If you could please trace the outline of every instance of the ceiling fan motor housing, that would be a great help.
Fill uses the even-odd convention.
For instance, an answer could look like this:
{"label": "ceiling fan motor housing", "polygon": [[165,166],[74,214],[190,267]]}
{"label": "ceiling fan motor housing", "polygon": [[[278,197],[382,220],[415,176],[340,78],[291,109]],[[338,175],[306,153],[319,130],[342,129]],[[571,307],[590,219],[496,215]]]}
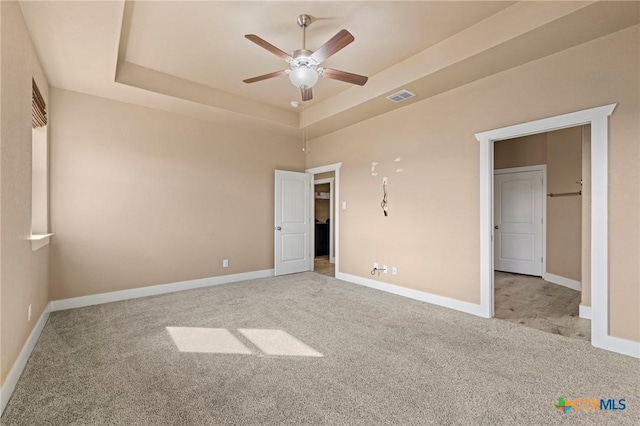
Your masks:
{"label": "ceiling fan motor housing", "polygon": [[302,88],[310,88],[314,86],[318,80],[318,63],[310,55],[314,52],[304,49],[296,50],[293,54],[293,59],[289,61],[291,70],[289,74],[290,81],[297,87]]}
{"label": "ceiling fan motor housing", "polygon": [[293,56],[294,60],[299,58],[301,57],[309,59],[313,53],[314,52],[306,49],[301,49],[293,52]]}

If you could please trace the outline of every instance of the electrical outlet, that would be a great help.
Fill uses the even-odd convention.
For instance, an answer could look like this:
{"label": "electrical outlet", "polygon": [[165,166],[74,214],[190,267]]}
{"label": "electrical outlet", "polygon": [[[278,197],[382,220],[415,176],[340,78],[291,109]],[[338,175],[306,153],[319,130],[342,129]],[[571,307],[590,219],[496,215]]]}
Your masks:
{"label": "electrical outlet", "polygon": [[342,208],[343,210],[347,209],[347,203],[348,202],[344,201],[342,203]]}
{"label": "electrical outlet", "polygon": [[392,270],[391,268],[392,275],[397,275],[397,267],[393,266],[392,265]]}
{"label": "electrical outlet", "polygon": [[382,269],[385,274],[387,273],[387,265],[383,265],[383,268]]}
{"label": "electrical outlet", "polygon": [[388,179],[387,177],[383,177],[383,184],[387,184],[388,183]]}
{"label": "electrical outlet", "polygon": [[31,303],[28,307],[28,321],[32,320],[31,319]]}
{"label": "electrical outlet", "polygon": [[227,259],[223,259],[223,268],[228,268],[229,266],[229,260]]}
{"label": "electrical outlet", "polygon": [[379,268],[379,264],[378,263],[374,263],[373,266],[373,268],[377,270]]}

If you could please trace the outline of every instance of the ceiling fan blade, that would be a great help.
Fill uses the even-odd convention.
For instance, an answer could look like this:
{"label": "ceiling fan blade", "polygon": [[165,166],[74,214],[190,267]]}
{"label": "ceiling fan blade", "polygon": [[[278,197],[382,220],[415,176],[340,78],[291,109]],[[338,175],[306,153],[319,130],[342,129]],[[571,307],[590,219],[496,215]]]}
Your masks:
{"label": "ceiling fan blade", "polygon": [[314,52],[310,57],[320,64],[322,62],[349,44],[354,41],[353,35],[346,30],[342,29],[333,37]]}
{"label": "ceiling fan blade", "polygon": [[243,80],[244,83],[252,83],[260,81],[277,77],[281,75],[286,74],[287,70],[281,70],[279,71],[278,71],[263,75]]}
{"label": "ceiling fan blade", "polygon": [[325,68],[322,72],[322,74],[324,77],[345,82],[362,86],[368,81],[368,77],[347,72],[343,71]]}
{"label": "ceiling fan blade", "polygon": [[308,101],[312,99],[312,97],[313,99],[312,88],[301,87],[301,92],[302,100],[304,101]]}
{"label": "ceiling fan blade", "polygon": [[286,60],[294,59],[290,55],[269,43],[255,34],[248,34],[244,37],[279,57]]}

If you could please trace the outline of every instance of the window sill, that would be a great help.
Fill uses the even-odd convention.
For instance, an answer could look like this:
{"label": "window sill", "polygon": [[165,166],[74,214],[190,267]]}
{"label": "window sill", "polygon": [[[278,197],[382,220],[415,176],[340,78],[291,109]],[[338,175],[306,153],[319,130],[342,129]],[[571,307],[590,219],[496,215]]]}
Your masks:
{"label": "window sill", "polygon": [[30,242],[31,240],[32,251],[35,251],[49,244],[50,242],[50,237],[54,235],[53,233],[50,233],[46,234],[32,234],[29,238]]}

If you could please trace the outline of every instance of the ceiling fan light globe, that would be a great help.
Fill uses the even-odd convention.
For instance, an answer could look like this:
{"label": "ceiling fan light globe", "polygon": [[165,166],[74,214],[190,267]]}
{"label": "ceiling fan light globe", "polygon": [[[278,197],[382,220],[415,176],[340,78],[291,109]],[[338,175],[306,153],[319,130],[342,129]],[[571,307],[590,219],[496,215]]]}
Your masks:
{"label": "ceiling fan light globe", "polygon": [[316,84],[318,80],[318,72],[314,69],[303,67],[292,69],[289,75],[290,80],[293,84],[295,86],[299,88],[303,86],[310,88]]}

